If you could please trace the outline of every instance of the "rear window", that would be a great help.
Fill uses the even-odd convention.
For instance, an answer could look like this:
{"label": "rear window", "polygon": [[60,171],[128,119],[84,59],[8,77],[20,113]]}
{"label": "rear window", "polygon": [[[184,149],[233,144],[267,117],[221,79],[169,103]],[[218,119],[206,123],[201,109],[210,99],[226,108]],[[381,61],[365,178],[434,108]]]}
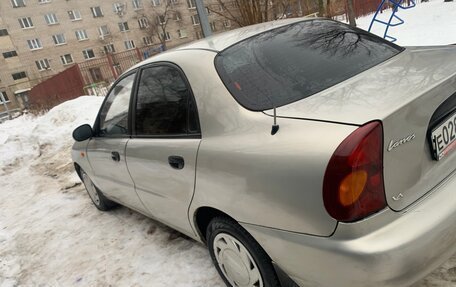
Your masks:
{"label": "rear window", "polygon": [[215,61],[216,68],[222,80],[230,92],[241,105],[250,110],[260,111],[282,106],[308,97],[343,81],[388,59],[401,52],[402,48],[367,32],[332,20],[308,20],[268,31],[239,42],[219,53]]}

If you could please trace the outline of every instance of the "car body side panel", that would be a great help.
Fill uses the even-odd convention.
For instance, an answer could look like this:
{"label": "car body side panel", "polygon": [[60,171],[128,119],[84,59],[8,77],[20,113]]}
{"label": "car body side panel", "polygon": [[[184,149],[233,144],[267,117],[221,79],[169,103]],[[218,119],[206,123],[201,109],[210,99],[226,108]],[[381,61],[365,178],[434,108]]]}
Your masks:
{"label": "car body side panel", "polygon": [[330,236],[336,227],[336,221],[329,216],[324,207],[322,195],[323,178],[328,161],[339,142],[356,128],[352,126],[342,126],[326,123],[290,120],[280,120],[280,131],[274,136],[270,134],[272,119],[267,116],[248,127],[243,124],[244,133],[227,133],[219,136],[207,137],[202,141],[198,157],[198,166],[195,196],[191,210],[199,206],[210,206],[223,211],[241,222],[297,232],[322,236]]}
{"label": "car body side panel", "polygon": [[330,123],[282,119],[278,122],[280,129],[276,135],[271,135],[273,118],[259,112],[251,112],[241,107],[228,92],[216,73],[213,61],[215,53],[196,51],[173,52],[173,61],[183,69],[191,85],[197,103],[201,126],[202,139],[198,155],[195,195],[189,210],[189,216],[192,220],[198,207],[208,206],[221,210],[238,221],[298,232],[328,236],[333,232],[337,223],[327,213],[324,207],[321,193],[324,173],[330,157],[341,141],[357,127]]}
{"label": "car body side panel", "polygon": [[[200,139],[169,139],[147,138],[133,138],[128,142],[126,150],[127,162],[128,168],[136,186],[136,190],[140,198],[150,213],[157,219],[181,232],[195,236],[194,232],[189,222],[187,214],[190,203],[194,193],[195,172],[197,155]],[[168,156],[180,156],[185,159],[184,169],[175,169],[171,167],[168,161]]]}
{"label": "car body side panel", "polygon": [[[93,175],[91,178],[94,184],[109,198],[141,212],[146,213],[146,209],[140,200],[135,190],[134,183],[128,171],[126,163],[125,149],[129,138],[107,138],[95,137],[90,140],[87,146],[87,154],[89,162],[93,169]],[[111,157],[111,152],[118,152],[120,155],[120,161],[116,162]]]}
{"label": "car body side panel", "polygon": [[85,140],[87,141],[79,142],[75,141],[72,147],[72,151],[71,153],[73,162],[77,164],[83,170],[92,178],[93,176],[93,171],[88,160],[87,153],[87,147],[89,140]]}

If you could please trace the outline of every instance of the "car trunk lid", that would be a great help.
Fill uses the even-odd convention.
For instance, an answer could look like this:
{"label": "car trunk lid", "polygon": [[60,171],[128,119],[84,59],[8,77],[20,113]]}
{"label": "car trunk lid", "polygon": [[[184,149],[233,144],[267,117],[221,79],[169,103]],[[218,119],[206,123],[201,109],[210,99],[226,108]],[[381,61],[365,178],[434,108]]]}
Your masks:
{"label": "car trunk lid", "polygon": [[[452,47],[424,47],[422,48],[410,48],[390,60],[320,93],[297,102],[276,109],[277,116],[282,117],[325,121],[356,125],[362,125],[373,120],[382,120],[384,130],[384,169],[385,189],[388,205],[394,210],[402,210],[430,191],[452,173],[456,166],[456,151],[450,152],[438,162],[435,158],[430,138],[432,131],[456,111],[456,49]],[[274,111],[265,111],[266,114],[272,115]]]}

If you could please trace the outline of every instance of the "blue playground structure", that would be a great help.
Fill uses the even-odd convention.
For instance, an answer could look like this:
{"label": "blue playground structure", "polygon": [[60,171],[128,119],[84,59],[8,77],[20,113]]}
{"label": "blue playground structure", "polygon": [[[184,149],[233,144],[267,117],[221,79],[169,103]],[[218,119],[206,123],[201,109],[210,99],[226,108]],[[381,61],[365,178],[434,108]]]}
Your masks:
{"label": "blue playground structure", "polygon": [[[387,26],[386,27],[385,32],[383,38],[389,40],[394,43],[397,39],[393,37],[388,35],[389,28],[397,26],[404,24],[405,21],[398,16],[396,14],[399,8],[405,10],[410,9],[416,6],[416,0],[410,0],[411,6],[404,6],[404,4],[407,0],[383,0],[377,9],[377,10],[372,20],[368,30],[370,32],[374,23],[377,22]],[[377,19],[378,14],[382,11],[382,9],[387,2],[391,3],[393,8],[391,16],[387,22]],[[394,19],[397,22],[392,23]]]}

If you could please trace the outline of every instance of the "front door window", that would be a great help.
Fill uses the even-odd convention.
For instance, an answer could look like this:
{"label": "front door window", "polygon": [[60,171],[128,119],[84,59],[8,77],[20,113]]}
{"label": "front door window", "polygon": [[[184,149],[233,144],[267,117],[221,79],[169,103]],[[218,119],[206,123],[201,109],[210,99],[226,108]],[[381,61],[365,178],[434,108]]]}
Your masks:
{"label": "front door window", "polygon": [[99,136],[120,136],[129,134],[128,127],[128,116],[131,93],[135,77],[135,74],[130,74],[115,85],[108,96],[100,113],[99,126]]}

